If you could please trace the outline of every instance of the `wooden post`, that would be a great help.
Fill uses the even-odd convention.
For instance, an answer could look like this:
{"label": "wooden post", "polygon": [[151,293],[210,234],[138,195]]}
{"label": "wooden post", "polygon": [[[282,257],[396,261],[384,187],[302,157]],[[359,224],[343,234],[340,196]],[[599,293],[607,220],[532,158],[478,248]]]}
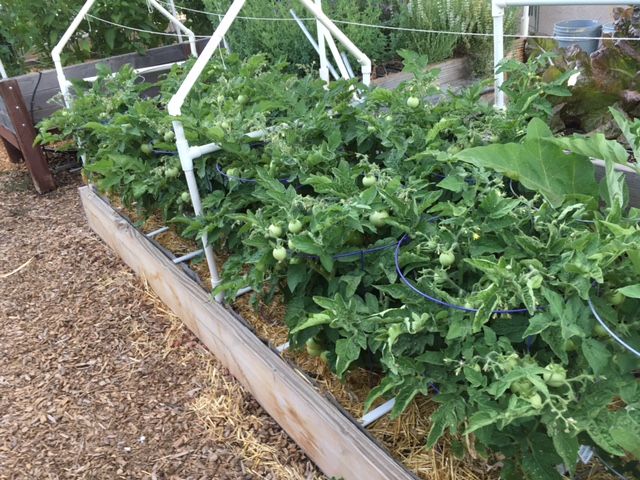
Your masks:
{"label": "wooden post", "polygon": [[31,175],[34,186],[38,193],[45,193],[56,188],[55,182],[41,148],[34,146],[34,141],[36,136],[36,132],[30,115],[25,104],[17,81],[12,79],[0,81],[0,93],[6,106],[8,114],[15,130],[15,136],[26,165]]}
{"label": "wooden post", "polygon": [[143,278],[163,301],[252,394],[255,398],[327,476],[333,476],[349,480],[415,480],[415,476],[397,462],[367,433],[318,392],[310,382],[286,363],[277,353],[266,345],[229,311],[215,302],[200,286],[103,200],[89,187],[81,187],[80,196],[89,225],[139,276]]}
{"label": "wooden post", "polygon": [[[22,161],[22,154],[19,149],[14,143],[17,144],[17,140],[13,134],[13,142],[9,140],[3,136],[1,138],[6,151],[8,156],[11,163],[18,163]],[[7,136],[12,135],[11,132],[7,132]],[[0,135],[4,134],[0,131]]]}

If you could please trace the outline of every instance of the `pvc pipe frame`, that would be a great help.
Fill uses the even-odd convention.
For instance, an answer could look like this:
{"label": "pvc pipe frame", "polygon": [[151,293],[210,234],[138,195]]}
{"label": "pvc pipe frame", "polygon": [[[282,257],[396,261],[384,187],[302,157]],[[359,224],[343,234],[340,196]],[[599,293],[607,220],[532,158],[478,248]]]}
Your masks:
{"label": "pvc pipe frame", "polygon": [[[182,113],[182,107],[188,96],[241,10],[247,0],[234,0],[221,20],[201,53],[175,94],[170,100],[167,107],[169,114],[175,118],[172,122],[175,135],[176,147],[187,182],[194,212],[196,216],[203,216],[202,203],[194,171],[194,160],[206,154],[220,150],[220,146],[215,143],[198,146],[190,146],[186,137],[183,124],[179,117]],[[361,66],[364,85],[370,85],[371,62],[367,56],[355,46],[329,18],[324,14],[319,6],[315,5],[309,0],[300,0],[303,5],[315,16],[318,22],[318,44],[321,64],[320,75],[323,80],[329,81],[325,44],[325,38],[329,38],[330,48],[332,44],[338,59],[343,62],[331,36],[322,34],[322,29],[326,28],[329,33],[337,38],[358,60]],[[205,232],[201,238],[210,273],[212,286],[214,289],[221,283],[212,247],[208,241],[208,236]],[[275,126],[267,129],[248,133],[250,138],[261,138]],[[222,302],[224,296],[220,293],[215,295],[216,301]],[[343,64],[347,78],[348,74]]]}
{"label": "pvc pipe frame", "polygon": [[8,77],[4,66],[1,59],[0,60],[0,77],[3,79],[7,79]]}
{"label": "pvc pipe frame", "polygon": [[[61,55],[62,51],[88,13],[95,3],[96,0],[87,0],[50,54],[52,57],[56,71],[58,81],[67,109],[72,105],[72,98],[69,91],[69,83],[66,78],[61,61]],[[179,28],[188,36],[190,45],[191,54],[195,57],[197,57],[196,41],[195,34],[185,26],[173,15],[155,0],[147,0],[149,4],[157,10],[175,26]]]}
{"label": "pvc pipe frame", "polygon": [[[524,7],[528,13],[528,6],[549,6],[572,5],[580,6],[585,5],[619,5],[621,2],[614,0],[492,0],[493,33],[494,53],[495,107],[503,111],[505,110],[505,95],[501,88],[504,81],[504,73],[497,73],[497,69],[504,56],[504,9],[510,6],[520,6]],[[521,24],[521,28],[526,28],[523,33],[528,35],[528,15],[525,22],[524,15]],[[640,4],[640,0],[630,0],[625,4],[636,5]]]}

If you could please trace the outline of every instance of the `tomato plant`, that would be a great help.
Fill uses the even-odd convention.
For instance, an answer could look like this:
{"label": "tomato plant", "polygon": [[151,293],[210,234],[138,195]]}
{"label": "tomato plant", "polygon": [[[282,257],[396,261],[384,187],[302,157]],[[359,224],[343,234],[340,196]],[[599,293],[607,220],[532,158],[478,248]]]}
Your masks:
{"label": "tomato plant", "polygon": [[[175,67],[161,84],[159,97],[139,98],[146,89],[127,68],[112,77],[104,73],[92,87],[77,85],[75,106],[42,123],[40,139],[45,142],[74,137],[89,160],[85,171],[98,186],[147,214],[160,211],[179,226],[183,235],[196,238],[205,233],[216,248],[229,253],[217,292],[233,292],[248,285],[266,303],[279,293],[285,305],[291,345],[323,358],[339,377],[355,366],[378,369],[384,378],[369,394],[367,408],[380,397],[396,396],[393,415],[399,415],[417,395],[432,395],[438,406],[426,444],[432,448],[446,433],[466,435],[476,452],[486,456],[499,451],[504,457],[503,478],[557,478],[556,464],[574,468],[580,443],[594,444],[612,456],[636,455],[640,437],[637,357],[602,335],[592,309],[631,344],[640,345],[638,310],[640,304],[640,210],[628,207],[623,178],[611,166],[622,161],[621,144],[598,137],[554,137],[543,120],[549,116],[545,106],[515,101],[515,112],[499,112],[479,102],[483,86],[444,96],[440,103],[413,102],[437,93],[435,72],[424,72],[425,59],[403,51],[415,78],[392,92],[341,81],[327,86],[315,79],[288,74],[283,63],[269,64],[261,54],[243,61],[232,55],[207,67],[204,78],[183,107],[184,128],[191,144],[220,143],[221,151],[197,159],[195,168],[205,214],[194,219],[164,106],[184,77],[187,67]],[[589,156],[606,159],[605,178],[598,185]],[[246,131],[269,129],[259,142],[246,138]],[[364,101],[354,102],[353,86],[366,93]],[[531,85],[512,76],[512,89]],[[545,96],[546,86],[540,85],[535,98]]]}

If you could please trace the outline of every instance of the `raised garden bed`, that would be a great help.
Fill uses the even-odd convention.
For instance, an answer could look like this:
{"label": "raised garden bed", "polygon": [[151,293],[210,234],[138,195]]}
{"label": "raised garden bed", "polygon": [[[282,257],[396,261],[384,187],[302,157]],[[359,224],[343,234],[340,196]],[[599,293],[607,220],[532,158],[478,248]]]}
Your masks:
{"label": "raised garden bed", "polygon": [[154,244],[89,187],[81,187],[80,194],[89,225],[156,293],[163,301],[252,394],[265,409],[318,466],[326,475],[351,479],[415,479],[414,475],[396,461],[349,415],[317,391],[310,380],[290,366],[279,354],[256,337],[237,314],[212,301],[210,295],[191,277],[175,264]]}

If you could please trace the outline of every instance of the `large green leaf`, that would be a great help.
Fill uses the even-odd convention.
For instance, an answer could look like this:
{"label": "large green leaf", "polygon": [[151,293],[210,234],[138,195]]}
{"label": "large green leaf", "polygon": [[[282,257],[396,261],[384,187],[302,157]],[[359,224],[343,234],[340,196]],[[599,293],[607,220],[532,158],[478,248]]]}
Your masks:
{"label": "large green leaf", "polygon": [[463,150],[457,155],[459,159],[472,164],[497,171],[519,182],[527,188],[541,193],[554,205],[560,205],[566,195],[577,194],[590,195],[598,199],[598,186],[595,179],[594,167],[586,156],[573,153],[566,154],[561,147],[548,140],[553,137],[546,124],[539,119],[533,119],[530,123],[523,143],[497,144]]}

